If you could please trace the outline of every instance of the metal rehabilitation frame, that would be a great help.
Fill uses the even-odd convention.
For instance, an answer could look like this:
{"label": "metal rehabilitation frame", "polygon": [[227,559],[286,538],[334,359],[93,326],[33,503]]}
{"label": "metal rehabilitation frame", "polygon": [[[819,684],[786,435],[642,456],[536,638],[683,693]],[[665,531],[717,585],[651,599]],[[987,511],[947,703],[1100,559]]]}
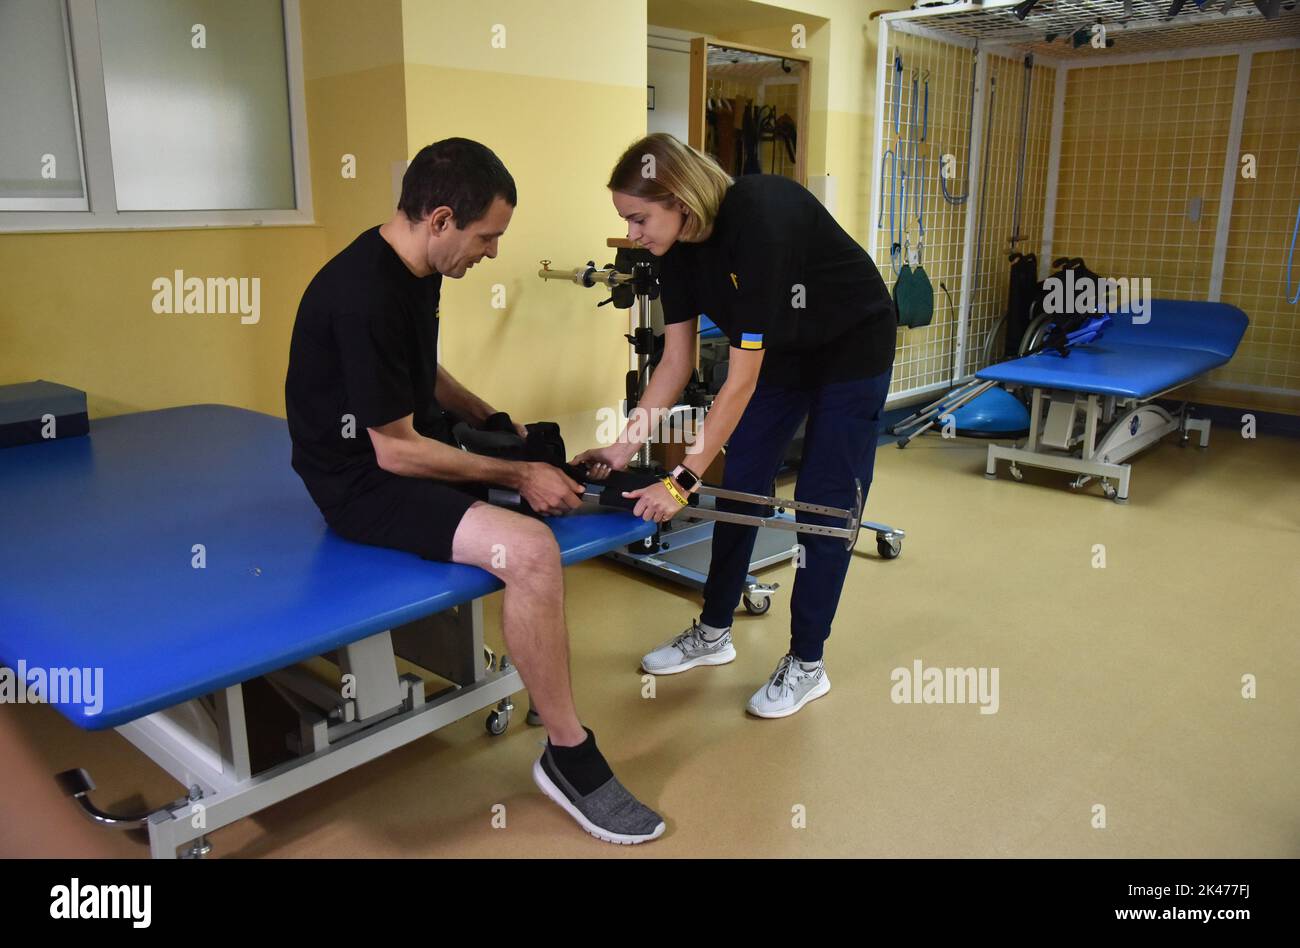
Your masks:
{"label": "metal rehabilitation frame", "polygon": [[[812,529],[812,525],[798,523],[789,512],[811,507],[794,501],[701,487],[702,502],[679,515],[682,523],[670,522],[652,536],[629,547],[609,552],[613,559],[659,577],[701,590],[707,579],[714,520],[729,520],[759,527],[742,600],[744,609],[758,616],[768,611],[771,596],[780,584],[759,582],[752,571],[799,556],[798,540],[789,536],[792,531],[814,533],[837,528]],[[650,264],[636,261],[628,273],[611,265],[597,269],[594,262],[566,270],[552,269],[549,260],[543,260],[538,275],[544,280],[564,280],[588,288],[599,285],[633,291],[636,321],[628,337],[636,357],[636,367],[629,372],[628,396],[623,403],[623,418],[628,419],[649,382],[654,344],[651,301],[658,293]],[[861,488],[858,484],[858,503],[856,512],[827,507],[807,511],[845,518],[853,537],[864,527],[876,534],[877,552],[884,560],[900,556],[906,531],[889,525],[861,520],[862,506]],[[718,511],[710,502],[722,498],[778,508],[773,517],[750,517]],[[654,470],[647,442],[637,454],[633,465],[642,470]]]}

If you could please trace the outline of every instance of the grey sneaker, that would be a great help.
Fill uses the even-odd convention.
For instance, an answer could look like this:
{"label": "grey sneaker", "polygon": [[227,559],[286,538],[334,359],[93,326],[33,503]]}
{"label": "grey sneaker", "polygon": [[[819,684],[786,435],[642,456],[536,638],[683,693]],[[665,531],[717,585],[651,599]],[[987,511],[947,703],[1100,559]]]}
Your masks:
{"label": "grey sneaker", "polygon": [[533,777],[541,791],[567,812],[590,834],[604,841],[624,845],[633,845],[658,838],[665,831],[665,823],[657,813],[642,804],[614,777],[586,796],[581,796],[557,769],[548,748],[533,766]]}
{"label": "grey sneaker", "polygon": [[751,714],[766,718],[778,718],[791,715],[798,711],[807,703],[830,692],[830,683],[826,673],[824,661],[820,661],[810,670],[805,670],[797,659],[791,654],[787,654],[780,661],[766,685],[757,690],[748,702],[747,709]]}
{"label": "grey sneaker", "polygon": [[663,675],[679,673],[700,665],[721,665],[736,660],[730,629],[714,641],[707,641],[697,620],[693,620],[691,627],[668,642],[658,647],[643,657],[641,664],[642,669],[650,674]]}

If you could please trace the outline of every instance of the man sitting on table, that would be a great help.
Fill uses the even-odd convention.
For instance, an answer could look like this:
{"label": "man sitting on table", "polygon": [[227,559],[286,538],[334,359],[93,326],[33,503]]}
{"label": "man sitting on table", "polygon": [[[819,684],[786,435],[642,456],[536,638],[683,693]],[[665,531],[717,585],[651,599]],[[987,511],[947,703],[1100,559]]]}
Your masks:
{"label": "man sitting on table", "polygon": [[481,143],[453,137],[422,148],[405,173],[399,205],[391,220],[364,232],[322,268],[304,292],[293,330],[285,392],[294,466],[330,527],[346,539],[415,553],[427,559],[477,565],[505,584],[502,618],[505,643],[549,734],[546,749],[532,770],[539,787],[593,835],[612,843],[638,843],[659,837],[666,827],[658,815],[637,801],[613,775],[591,732],[580,723],[571,690],[560,554],[554,535],[542,521],[485,503],[481,484],[513,488],[539,513],[561,514],[578,507],[583,488],[550,464],[507,461],[467,453],[454,446],[443,409],[477,425],[495,410],[457,381],[437,362],[438,306],[442,278],[458,279],[484,258],[494,258],[517,201],[514,180],[496,155]]}

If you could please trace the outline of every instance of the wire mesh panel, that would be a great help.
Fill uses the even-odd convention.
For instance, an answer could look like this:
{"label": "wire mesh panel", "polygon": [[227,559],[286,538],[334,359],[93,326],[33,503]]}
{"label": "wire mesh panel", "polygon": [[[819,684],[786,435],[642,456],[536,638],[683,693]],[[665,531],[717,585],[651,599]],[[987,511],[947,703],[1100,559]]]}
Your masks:
{"label": "wire mesh panel", "polygon": [[[1300,304],[1287,303],[1286,266],[1300,208],[1300,95],[1296,86],[1300,73],[1300,49],[1257,54],[1253,55],[1239,154],[1248,161],[1238,165],[1221,299],[1245,310],[1252,322],[1233,362],[1212,374],[1210,381],[1300,393]],[[1300,281],[1300,244],[1291,266],[1292,298]]]}
{"label": "wire mesh panel", "polygon": [[[1053,100],[1056,70],[1036,64],[1031,67],[1027,101],[1024,59],[991,56],[988,95],[986,99],[987,159],[980,171],[982,191],[974,209],[977,218],[972,277],[972,296],[967,329],[968,342],[958,374],[963,377],[986,365],[989,339],[1008,306],[1010,252],[1040,254],[1042,240]],[[1022,126],[1025,134],[1023,184],[1017,188],[1021,164]],[[1020,192],[1018,233],[1016,225],[1016,192]],[[999,360],[995,349],[991,361]]]}
{"label": "wire mesh panel", "polygon": [[[874,222],[873,256],[891,291],[911,251],[917,252],[934,290],[934,316],[928,327],[900,329],[890,396],[900,396],[951,382],[958,318],[966,205],[960,201],[968,192],[972,53],[954,45],[891,32],[888,59],[884,113],[880,117],[884,143],[880,173],[872,186],[878,190],[880,210]],[[944,154],[955,156],[945,186],[957,201],[945,200],[939,184]],[[895,68],[895,52],[902,70]]]}
{"label": "wire mesh panel", "polygon": [[1090,46],[1094,25],[1101,24],[1113,53],[1151,54],[1194,47],[1256,42],[1300,33],[1300,5],[1280,8],[1275,20],[1267,20],[1250,0],[1239,0],[1231,5],[1217,1],[1200,8],[1191,1],[1171,20],[1168,15],[1172,0],[1038,0],[1022,21],[1014,12],[1021,0],[989,0],[981,4],[957,4],[950,10],[938,9],[916,21],[958,37],[981,40],[984,44],[1005,43],[1036,54],[1066,59],[1085,59],[1095,52]]}
{"label": "wire mesh panel", "polygon": [[[1300,3],[1268,21],[1253,6],[1186,11],[1169,20],[1167,3],[1150,0],[1041,0],[1022,23],[1005,0],[884,15],[888,39],[879,177],[875,253],[892,288],[925,221],[924,263],[935,284],[935,321],[923,329],[900,329],[893,397],[929,391],[970,374],[1002,351],[1002,340],[991,339],[1008,304],[1008,251],[1041,253],[1046,222],[1052,257],[1083,257],[1090,268],[1151,296],[1202,300],[1217,297],[1240,306],[1253,320],[1236,360],[1212,374],[1211,381],[1283,393],[1300,392],[1300,336],[1294,304],[1300,269],[1291,247],[1300,208],[1300,50]],[[905,133],[914,68],[931,73],[928,137],[918,153],[933,162],[933,185],[944,153],[953,156],[957,171],[946,191],[929,185],[921,201],[916,178],[898,179],[899,160],[910,176],[917,152]],[[1032,74],[1018,234],[1013,224],[1020,159],[1023,56],[1032,50],[1036,59]],[[982,49],[988,65],[975,105],[977,154],[969,154],[973,49]],[[1239,44],[1252,56],[1239,154],[1227,155],[1241,107]],[[1090,25],[1102,22],[1114,46],[1100,49],[1089,43]],[[1057,179],[1049,180],[1053,119],[1060,125]],[[1237,160],[1248,153],[1257,161],[1255,177],[1238,177]],[[961,315],[942,288],[970,304]],[[1232,200],[1231,221],[1221,222],[1223,200]],[[1045,221],[1049,192],[1054,197],[1052,221]],[[892,68],[895,51],[903,58],[903,73]],[[1064,76],[1061,101],[1056,100],[1058,71]]]}
{"label": "wire mesh panel", "polygon": [[[1043,227],[1055,69],[1037,63],[1031,68],[1019,232],[1020,239],[1012,246],[1016,204],[1016,182],[1020,169],[1025,67],[1022,59],[990,56],[989,77],[983,87],[983,127],[987,148],[972,154],[974,51],[933,39],[895,32],[888,50],[881,167],[876,183],[880,208],[875,221],[874,256],[892,292],[903,267],[913,265],[916,253],[934,289],[934,318],[927,327],[900,329],[891,394],[897,398],[947,385],[985,365],[986,344],[1007,306],[1009,252],[1038,253]],[[956,365],[967,215],[975,217],[976,243],[972,251],[971,300],[961,367]]]}
{"label": "wire mesh panel", "polygon": [[1076,69],[1069,72],[1065,107],[1053,253],[1084,257],[1092,270],[1111,278],[1149,280],[1154,297],[1207,300],[1237,65],[1235,56]]}

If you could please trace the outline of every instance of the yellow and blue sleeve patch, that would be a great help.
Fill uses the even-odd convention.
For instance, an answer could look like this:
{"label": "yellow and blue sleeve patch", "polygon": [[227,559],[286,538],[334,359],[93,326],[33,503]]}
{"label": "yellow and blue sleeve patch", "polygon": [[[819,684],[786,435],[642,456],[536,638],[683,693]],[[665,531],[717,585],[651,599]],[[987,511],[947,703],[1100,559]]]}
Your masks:
{"label": "yellow and blue sleeve patch", "polygon": [[743,333],[741,340],[740,349],[755,350],[763,348],[763,335],[759,333]]}

